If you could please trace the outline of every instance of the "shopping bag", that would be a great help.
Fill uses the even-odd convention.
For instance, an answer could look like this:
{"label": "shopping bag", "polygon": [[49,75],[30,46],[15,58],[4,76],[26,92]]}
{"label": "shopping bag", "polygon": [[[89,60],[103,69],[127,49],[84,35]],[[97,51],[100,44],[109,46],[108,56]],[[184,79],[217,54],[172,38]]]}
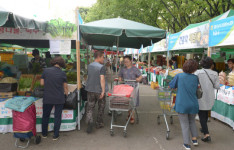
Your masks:
{"label": "shopping bag", "polygon": [[42,88],[38,87],[34,89],[32,95],[32,96],[40,98],[43,98],[44,92],[44,88]]}
{"label": "shopping bag", "polygon": [[78,103],[77,96],[77,90],[76,88],[73,92],[68,95],[65,101],[64,108],[65,109],[77,109],[78,105],[77,107]]}
{"label": "shopping bag", "polygon": [[130,97],[134,89],[133,87],[129,85],[122,84],[120,85],[115,85],[113,89],[113,93],[112,94],[121,96]]}

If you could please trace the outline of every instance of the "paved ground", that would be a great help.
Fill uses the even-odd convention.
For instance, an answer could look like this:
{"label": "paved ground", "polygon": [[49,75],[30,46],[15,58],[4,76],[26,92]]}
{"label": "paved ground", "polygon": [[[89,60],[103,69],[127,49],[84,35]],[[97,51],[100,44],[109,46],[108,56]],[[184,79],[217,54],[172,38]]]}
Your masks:
{"label": "paved ground", "polygon": [[[108,108],[106,109],[105,124],[106,124],[105,128],[93,131],[95,132],[87,136],[86,131],[86,126],[83,119],[81,126],[82,127],[81,131],[61,132],[61,138],[57,141],[52,141],[52,132],[47,139],[43,139],[41,144],[35,145],[32,143],[28,149],[33,150],[92,150],[183,150],[182,145],[182,137],[180,125],[177,117],[174,117],[174,124],[170,126],[171,132],[169,140],[166,140],[166,130],[164,120],[159,126],[156,120],[157,116],[161,111],[158,102],[156,98],[156,91],[151,89],[150,86],[142,85],[140,87],[140,95],[141,103],[139,109],[139,114],[140,120],[139,124],[129,125],[128,130],[128,136],[124,139],[122,129],[115,129],[115,134],[112,138],[109,133],[110,121],[111,117],[107,115]],[[209,123],[210,133],[211,131],[212,142],[208,144],[203,142],[199,139],[199,147],[192,147],[192,149],[197,150],[234,150],[234,141],[233,143],[234,135],[233,130],[228,126],[216,120],[211,119]],[[0,134],[0,150],[15,150],[14,143],[15,139],[13,138],[12,134]],[[124,122],[126,117],[124,114],[118,118],[118,121]],[[197,126],[199,129],[199,122],[197,122]]]}

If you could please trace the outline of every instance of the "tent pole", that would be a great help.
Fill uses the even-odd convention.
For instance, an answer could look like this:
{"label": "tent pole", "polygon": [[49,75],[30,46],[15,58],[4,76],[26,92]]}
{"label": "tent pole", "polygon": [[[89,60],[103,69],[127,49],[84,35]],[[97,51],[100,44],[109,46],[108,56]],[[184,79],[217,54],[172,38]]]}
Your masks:
{"label": "tent pole", "polygon": [[119,49],[118,51],[119,43],[119,37],[117,37],[117,48],[116,61],[116,74],[117,76],[118,68],[117,70],[118,63],[118,59]]}
{"label": "tent pole", "polygon": [[80,102],[81,104],[80,97],[81,82],[80,79],[80,39],[79,26],[78,11],[78,7],[76,10],[77,29],[77,33],[76,46],[76,51],[77,67],[77,91],[78,97],[77,95],[78,105],[78,130],[80,130],[80,116],[81,118],[80,113]]}

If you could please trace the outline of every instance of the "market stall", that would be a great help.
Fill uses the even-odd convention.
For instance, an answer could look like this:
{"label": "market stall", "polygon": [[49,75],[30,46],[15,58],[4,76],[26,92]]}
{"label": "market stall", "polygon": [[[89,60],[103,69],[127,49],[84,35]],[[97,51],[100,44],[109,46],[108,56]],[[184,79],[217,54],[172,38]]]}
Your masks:
{"label": "market stall", "polygon": [[[82,119],[83,116],[85,112],[85,104],[86,103],[82,102],[80,110],[81,110],[80,113],[77,112],[77,110],[63,110],[62,115],[62,121],[60,131],[68,131],[75,130],[77,125],[78,125],[78,114],[79,114],[81,119]],[[7,108],[5,108],[5,104],[8,99],[0,99],[0,133],[3,133],[12,132],[12,110]],[[37,128],[37,132],[41,132],[42,114],[43,105],[42,103],[42,99],[37,99],[39,100],[35,101],[37,117],[37,122],[36,126]],[[52,110],[52,111],[49,122],[49,131],[52,131],[53,129],[54,123],[53,125],[54,119],[54,110]]]}
{"label": "market stall", "polygon": [[[28,47],[41,48],[50,48],[50,54],[64,54],[66,55],[71,53],[71,48],[76,46],[75,41],[76,37],[74,25],[66,22],[67,27],[69,27],[68,32],[56,32],[62,34],[54,34],[54,28],[56,28],[55,24],[48,27],[48,24],[44,22],[38,22],[34,20],[28,19],[21,17],[9,12],[1,12],[0,14],[1,18],[0,23],[0,43],[18,44],[25,47],[27,47],[22,50],[25,51]],[[5,103],[11,98],[13,98],[19,95],[25,95],[26,91],[33,91],[35,87],[39,86],[39,83],[41,71],[40,66],[33,64],[32,70],[36,70],[28,73],[29,56],[26,52],[21,54],[15,51],[7,52],[9,51],[1,51],[0,54],[1,59],[0,68],[1,68],[0,75],[0,81],[2,85],[0,87],[0,112],[0,132],[12,132],[12,118],[11,110],[4,107]],[[81,120],[85,110],[84,108],[85,102],[80,98],[80,100],[77,109],[71,110],[63,110],[63,116],[61,128],[61,131],[67,131],[76,129],[76,125],[80,126],[80,120]],[[35,102],[37,111],[37,121],[38,131],[40,131],[41,118],[42,112],[42,100],[40,99]],[[8,82],[1,82],[6,77],[12,77],[17,79],[17,84],[16,88],[11,88],[6,90],[5,84],[12,84]],[[75,80],[72,74],[68,79],[71,84],[69,84],[72,93],[76,88],[77,78],[77,74],[75,71]],[[50,122],[50,131],[53,124],[53,113]],[[68,75],[73,69],[72,67],[71,69],[67,68],[66,70]],[[53,20],[53,23],[58,23],[58,20]],[[81,71],[77,71],[78,73],[83,72]],[[74,32],[70,32],[71,29]],[[85,74],[82,74],[84,78]]]}
{"label": "market stall", "polygon": [[[211,116],[224,122],[230,125],[233,129],[234,131],[234,72],[234,68],[227,73],[223,72],[222,71],[219,75],[220,83],[221,83],[221,87],[217,92],[215,103],[212,109]],[[223,47],[233,49],[234,45],[233,39],[234,37],[234,30],[233,32],[234,24],[234,17],[228,17],[228,18],[210,23],[209,44],[211,48],[211,52],[217,48],[221,48]],[[234,59],[234,55],[229,54],[228,60],[229,59]],[[226,58],[222,59],[225,61]]]}

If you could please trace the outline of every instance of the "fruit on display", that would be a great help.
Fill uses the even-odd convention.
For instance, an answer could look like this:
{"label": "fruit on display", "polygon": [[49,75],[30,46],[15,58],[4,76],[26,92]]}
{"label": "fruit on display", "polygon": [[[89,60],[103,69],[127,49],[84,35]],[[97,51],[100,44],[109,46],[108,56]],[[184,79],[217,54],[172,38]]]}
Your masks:
{"label": "fruit on display", "polygon": [[180,73],[183,73],[183,70],[181,69],[174,69],[176,70],[169,71],[169,75],[173,77],[176,77],[174,76]]}
{"label": "fruit on display", "polygon": [[228,82],[230,86],[234,86],[234,73],[230,73],[228,76]]}
{"label": "fruit on display", "polygon": [[226,85],[225,84],[227,83],[226,74],[226,73],[222,71],[222,72],[219,73],[219,78],[220,84]]}

